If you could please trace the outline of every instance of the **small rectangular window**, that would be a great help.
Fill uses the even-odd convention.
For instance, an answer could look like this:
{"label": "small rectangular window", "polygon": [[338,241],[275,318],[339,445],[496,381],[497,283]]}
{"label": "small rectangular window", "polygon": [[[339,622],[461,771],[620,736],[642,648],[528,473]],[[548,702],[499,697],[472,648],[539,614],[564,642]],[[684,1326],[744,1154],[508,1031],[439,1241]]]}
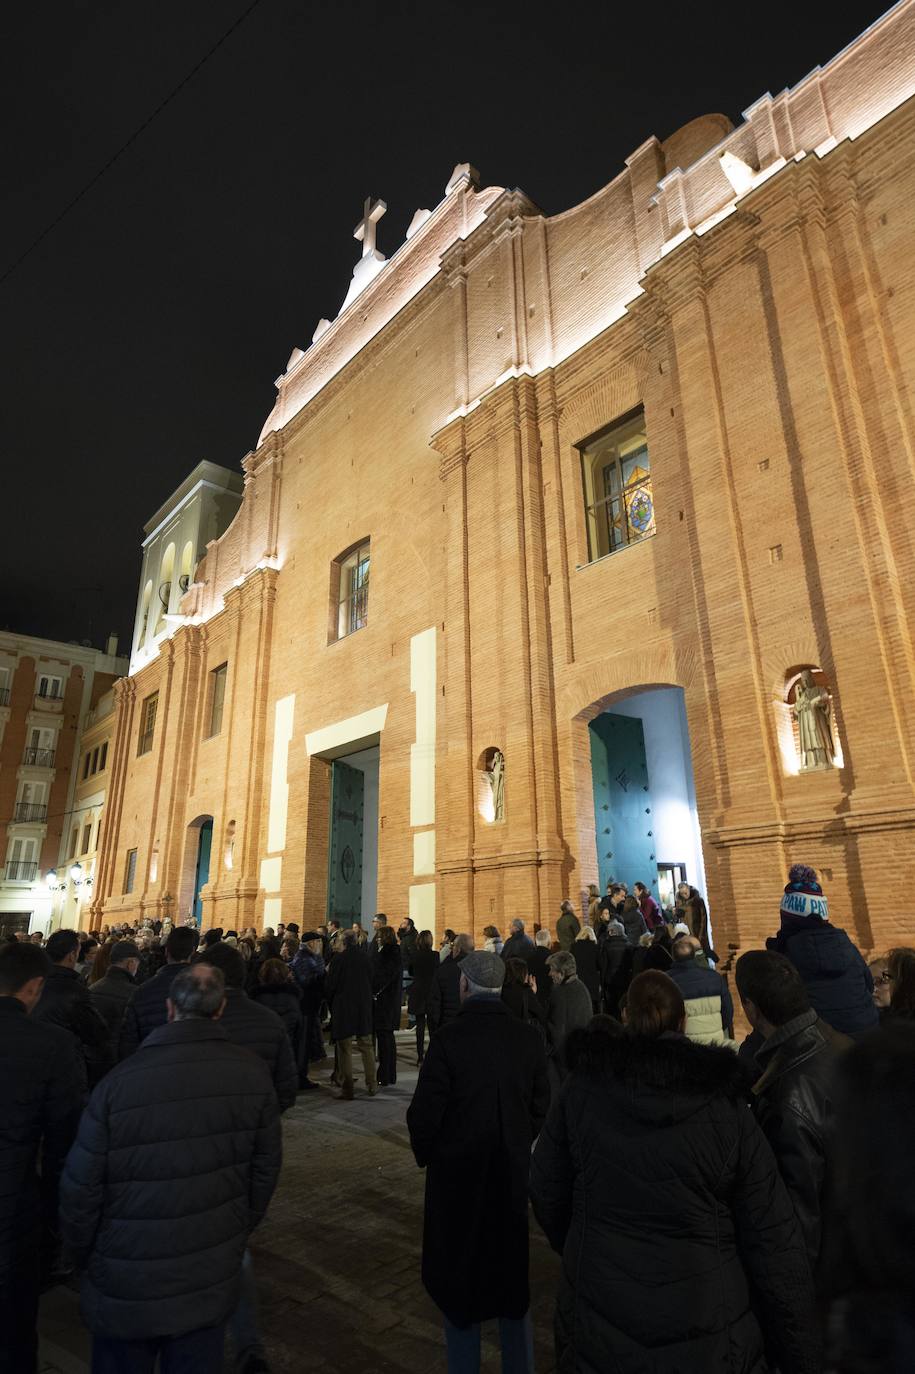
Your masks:
{"label": "small rectangular window", "polygon": [[94,775],[98,770],[99,749],[97,746],[93,751],[92,756],[91,773]]}
{"label": "small rectangular window", "polygon": [[102,745],[99,764],[99,771],[104,771],[106,767],[107,761],[108,744],[106,740]]}
{"label": "small rectangular window", "polygon": [[370,542],[366,542],[337,562],[339,577],[336,636],[340,639],[367,625],[370,565]]}
{"label": "small rectangular window", "polygon": [[158,692],[154,692],[144,700],[141,712],[140,732],[137,752],[138,756],[143,755],[151,751],[154,739],[158,700]]}
{"label": "small rectangular window", "polygon": [[210,673],[210,704],[208,738],[217,735],[221,732],[227,677],[227,663],[224,663]]}
{"label": "small rectangular window", "polygon": [[79,834],[79,830],[78,826],[74,826],[71,833],[70,850],[70,857],[76,857]]}
{"label": "small rectangular window", "polygon": [[90,768],[91,756],[88,751],[85,756],[82,776],[82,780],[84,780],[88,777]]}
{"label": "small rectangular window", "polygon": [[86,854],[89,852],[92,827],[91,821],[84,826],[81,853]]}
{"label": "small rectangular window", "polygon": [[588,542],[588,559],[592,561],[655,534],[656,528],[648,445],[643,408],[639,407],[582,445],[580,451]]}
{"label": "small rectangular window", "polygon": [[127,851],[125,868],[124,893],[128,894],[133,891],[134,885],[137,861],[137,849],[135,848]]}
{"label": "small rectangular window", "polygon": [[42,674],[38,680],[38,690],[37,695],[42,698],[55,699],[61,698],[63,694],[63,689],[62,678],[58,676]]}

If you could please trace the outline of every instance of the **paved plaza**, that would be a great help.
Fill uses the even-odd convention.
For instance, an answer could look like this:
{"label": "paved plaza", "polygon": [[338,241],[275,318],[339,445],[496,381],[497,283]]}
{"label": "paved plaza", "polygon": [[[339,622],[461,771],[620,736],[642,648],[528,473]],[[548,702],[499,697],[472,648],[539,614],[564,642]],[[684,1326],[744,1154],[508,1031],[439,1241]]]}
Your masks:
{"label": "paved plaza", "polygon": [[[439,1314],[420,1284],[420,1263],[424,1175],[413,1160],[404,1119],[417,1077],[412,1033],[400,1033],[397,1084],[370,1099],[359,1088],[353,1103],[337,1101],[329,1084],[331,1061],[316,1070],[321,1092],[304,1093],[284,1118],[284,1166],[268,1215],[257,1232],[253,1251],[262,1304],[261,1325],[275,1371],[319,1371],[323,1374],[431,1374],[446,1370]],[[79,1320],[76,1294],[60,1287],[43,1299],[41,1322],[41,1374],[86,1374],[90,1341]],[[531,1279],[538,1374],[553,1371],[552,1308],[559,1263],[531,1220]],[[496,1372],[501,1366],[489,1327],[484,1333],[484,1370]],[[474,1180],[455,1178],[455,1188],[473,1189]]]}

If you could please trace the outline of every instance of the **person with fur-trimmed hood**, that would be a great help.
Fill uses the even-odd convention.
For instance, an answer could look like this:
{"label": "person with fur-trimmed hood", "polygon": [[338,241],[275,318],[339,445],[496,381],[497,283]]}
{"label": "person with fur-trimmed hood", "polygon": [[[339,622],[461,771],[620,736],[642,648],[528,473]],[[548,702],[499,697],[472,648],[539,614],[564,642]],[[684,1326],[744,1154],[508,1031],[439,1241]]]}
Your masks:
{"label": "person with fur-trimmed hood", "polygon": [[873,978],[863,957],[845,931],[829,923],[828,904],[814,869],[804,864],[794,864],[781,900],[779,932],[765,942],[767,949],[785,955],[796,968],[806,986],[812,1008],[833,1029],[855,1040],[878,1026],[878,1014],[873,1002]]}
{"label": "person with fur-trimmed hood", "polygon": [[555,1323],[559,1374],[645,1374],[766,1373],[770,1366],[785,1374],[818,1374],[820,1366],[813,1305],[813,1286],[801,1231],[770,1147],[746,1102],[746,1079],[739,1060],[728,1048],[695,1043],[684,1037],[685,1007],[680,991],[668,975],[652,969],[636,977],[628,990],[625,1031],[606,1017],[570,1034],[565,1047],[569,1078],[548,1117],[532,1156],[531,1193],[535,1216],[563,1261]]}

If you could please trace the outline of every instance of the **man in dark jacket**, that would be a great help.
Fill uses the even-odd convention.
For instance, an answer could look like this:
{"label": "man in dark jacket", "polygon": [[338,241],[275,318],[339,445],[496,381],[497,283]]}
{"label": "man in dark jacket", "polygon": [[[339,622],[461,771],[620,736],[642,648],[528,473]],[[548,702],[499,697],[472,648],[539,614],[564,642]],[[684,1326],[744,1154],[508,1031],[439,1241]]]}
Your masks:
{"label": "man in dark jacket", "polygon": [[516,918],[510,923],[510,933],[503,945],[500,956],[505,964],[511,958],[522,958],[527,962],[534,950],[534,943],[526,933],[524,920]]}
{"label": "man in dark jacket", "polygon": [[560,914],[556,923],[556,937],[561,949],[565,951],[571,951],[575,940],[581,929],[581,925],[571,900],[564,900],[561,904]]}
{"label": "man in dark jacket", "polygon": [[786,957],[770,951],[751,951],[738,958],[735,974],[738,992],[748,1020],[763,1040],[754,1057],[760,1074],[753,1087],[756,1116],[773,1149],[799,1220],[813,1270],[819,1257],[821,1230],[821,1204],[827,1169],[833,1113],[833,1085],[838,1057],[854,1043],[819,1019],[797,970]]}
{"label": "man in dark jacket", "polygon": [[338,938],[338,953],[331,962],[325,982],[325,995],[331,1012],[331,1036],[337,1048],[337,1074],[343,1100],[352,1100],[354,1095],[352,1060],[353,1041],[361,1054],[367,1092],[373,1096],[378,1088],[373,1041],[372,971],[366,953],[358,946],[356,930],[350,929],[341,932]]}
{"label": "man in dark jacket", "polygon": [[598,963],[601,985],[602,1005],[605,1013],[619,1020],[620,1014],[620,1000],[626,989],[630,978],[633,950],[627,939],[623,925],[615,918],[606,924],[606,933],[599,943],[598,952]]}
{"label": "man in dark jacket", "polygon": [[427,1167],[422,1272],[424,1286],[443,1313],[450,1368],[479,1369],[480,1322],[499,1318],[504,1367],[522,1371],[534,1369],[529,1313],[527,1200],[530,1151],[550,1105],[543,1044],[535,1030],[511,1015],[500,996],[505,966],[500,956],[484,951],[467,953],[460,966],[461,1014],[432,1038],[406,1118],[417,1164]]}
{"label": "man in dark jacket", "polygon": [[62,929],[52,933],[47,942],[45,951],[52,964],[45,982],[41,998],[33,1014],[38,1021],[62,1027],[72,1035],[77,1045],[82,1075],[86,1076],[87,1053],[104,1045],[108,1035],[106,1023],[91,1003],[87,987],[74,968],[81,948],[77,933],[71,929]]}
{"label": "man in dark jacket", "polygon": [[87,1053],[91,1086],[95,1085],[117,1062],[122,1025],[128,1005],[138,990],[135,978],[139,965],[139,949],[133,941],[123,940],[115,943],[112,948],[108,972],[97,982],[90,987],[90,1000],[105,1022],[108,1034],[104,1044]]}
{"label": "man in dark jacket", "polygon": [[551,942],[549,932],[542,929],[537,931],[534,938],[535,948],[528,961],[528,969],[536,984],[536,995],[541,1006],[545,1011],[549,1005],[552,983],[547,962],[551,954]]}
{"label": "man in dark jacket", "polygon": [[786,956],[797,969],[806,988],[813,1008],[834,1030],[856,1039],[878,1026],[880,1020],[872,998],[873,980],[865,961],[845,931],[829,924],[827,900],[812,868],[799,864],[792,866],[781,902],[779,933],[765,943],[768,949]]}
{"label": "man in dark jacket", "polygon": [[[39,999],[51,964],[39,946],[17,941],[0,949],[0,1369],[14,1374],[32,1374],[37,1368],[37,1318],[39,1298],[42,1223],[50,1258],[49,1239],[57,1233],[57,1181],[78,1124],[83,1099],[74,1038],[61,1028],[36,1022],[31,1014]],[[40,1179],[36,1166],[40,1154]]]}
{"label": "man in dark jacket", "polygon": [[673,965],[667,971],[680,990],[686,1006],[687,1019],[685,1033],[690,1039],[707,1044],[730,1042],[733,1031],[733,1003],[726,980],[713,969],[698,962],[698,957],[702,955],[702,945],[696,936],[681,936],[672,946]]}
{"label": "man in dark jacket", "polygon": [[463,933],[456,936],[452,946],[451,956],[442,960],[436,972],[429,995],[429,1026],[432,1033],[456,1018],[461,1006],[460,992],[461,962],[473,949],[473,939],[469,934]]}
{"label": "man in dark jacket", "polygon": [[198,939],[196,928],[181,927],[170,930],[165,946],[166,964],[156,975],[139,988],[127,1007],[121,1029],[119,1052],[120,1060],[133,1052],[153,1030],[167,1022],[167,997],[172,982],[182,968],[186,967],[197,949]]}
{"label": "man in dark jacket", "polygon": [[225,1006],[221,1018],[221,1027],[231,1042],[250,1050],[261,1057],[270,1071],[281,1114],[295,1103],[298,1087],[298,1072],[291,1044],[282,1021],[273,1011],[247,996],[244,991],[245,961],[239,951],[223,943],[216,943],[196,957],[193,964],[204,963],[219,969],[225,980]]}
{"label": "man in dark jacket", "polygon": [[236,1306],[247,1239],[264,1214],[277,1181],[281,1159],[281,1138],[276,1098],[267,1068],[258,1057],[230,1042],[218,1021],[225,1003],[224,981],[218,969],[202,963],[181,971],[171,984],[168,1024],[153,1032],[134,1055],[109,1073],[92,1095],[61,1179],[61,1218],[64,1241],[82,1271],[81,1312],[94,1338],[94,1374],[124,1374],[150,1370],[159,1355],[163,1369],[221,1369],[225,1325]]}

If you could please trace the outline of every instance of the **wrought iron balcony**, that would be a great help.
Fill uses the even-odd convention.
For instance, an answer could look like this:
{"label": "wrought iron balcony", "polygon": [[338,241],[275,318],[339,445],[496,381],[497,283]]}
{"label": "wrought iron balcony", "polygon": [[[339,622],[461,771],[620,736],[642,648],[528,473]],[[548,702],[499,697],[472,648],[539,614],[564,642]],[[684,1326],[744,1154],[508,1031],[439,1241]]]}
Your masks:
{"label": "wrought iron balcony", "polygon": [[26,747],[22,761],[24,765],[53,768],[55,760],[55,750],[41,747]]}
{"label": "wrought iron balcony", "polygon": [[19,802],[14,807],[13,822],[44,822],[47,815],[47,804]]}
{"label": "wrought iron balcony", "polygon": [[29,861],[20,860],[7,862],[5,866],[5,877],[7,881],[19,881],[32,882],[36,878],[38,866],[37,861]]}
{"label": "wrought iron balcony", "polygon": [[0,690],[0,706],[5,706],[9,704],[10,698],[10,687],[2,687]]}

